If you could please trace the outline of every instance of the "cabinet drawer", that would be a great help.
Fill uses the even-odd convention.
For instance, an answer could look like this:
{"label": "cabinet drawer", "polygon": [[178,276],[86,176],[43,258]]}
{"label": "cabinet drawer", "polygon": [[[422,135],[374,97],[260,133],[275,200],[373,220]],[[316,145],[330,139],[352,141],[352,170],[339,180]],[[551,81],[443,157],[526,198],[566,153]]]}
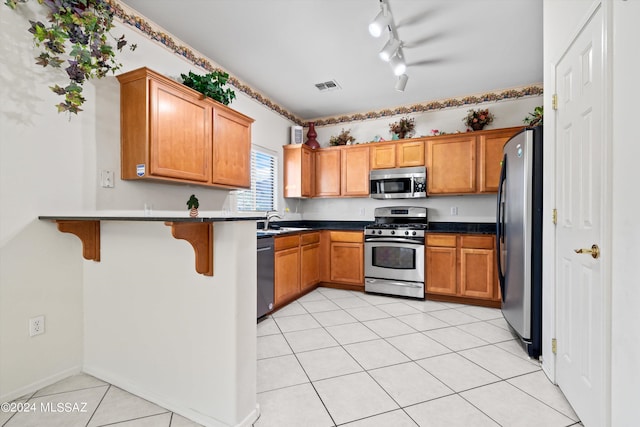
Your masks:
{"label": "cabinet drawer", "polygon": [[275,237],[274,242],[275,251],[291,248],[298,247],[300,242],[300,235],[296,234],[289,236],[281,236]]}
{"label": "cabinet drawer", "polygon": [[482,236],[474,235],[461,235],[461,248],[488,249],[493,249],[495,240],[495,236],[489,235]]}
{"label": "cabinet drawer", "polygon": [[426,239],[426,246],[452,247],[456,247],[456,235],[432,234],[427,234]]}
{"label": "cabinet drawer", "polygon": [[333,242],[342,242],[363,243],[363,232],[352,232],[330,231],[330,240]]}
{"label": "cabinet drawer", "polygon": [[300,244],[302,245],[306,245],[316,243],[320,241],[320,233],[318,232],[314,232],[310,233],[305,233],[300,236]]}

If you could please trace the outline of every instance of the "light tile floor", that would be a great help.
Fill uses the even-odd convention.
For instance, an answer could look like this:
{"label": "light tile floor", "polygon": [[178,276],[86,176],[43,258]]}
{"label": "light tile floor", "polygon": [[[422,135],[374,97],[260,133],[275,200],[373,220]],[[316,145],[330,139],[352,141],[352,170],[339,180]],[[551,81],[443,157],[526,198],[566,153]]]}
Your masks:
{"label": "light tile floor", "polygon": [[262,413],[255,427],[326,427],[330,426],[375,427],[535,426],[582,426],[577,417],[558,388],[548,381],[538,362],[530,359],[512,334],[499,309],[387,297],[326,288],[319,288],[295,301],[258,324],[258,399]]}
{"label": "light tile floor", "polygon": [[[401,299],[319,287],[258,324],[257,386],[261,415],[255,427],[325,427],[334,426],[365,427],[546,426],[581,426],[577,417],[558,388],[549,382],[537,362],[530,360],[510,332],[499,310],[465,305]],[[0,412],[0,427],[95,427],[104,426],[127,427],[198,427],[192,421],[86,374],[78,374],[17,400],[37,408],[54,407],[59,403],[86,402],[85,406],[73,412]]]}

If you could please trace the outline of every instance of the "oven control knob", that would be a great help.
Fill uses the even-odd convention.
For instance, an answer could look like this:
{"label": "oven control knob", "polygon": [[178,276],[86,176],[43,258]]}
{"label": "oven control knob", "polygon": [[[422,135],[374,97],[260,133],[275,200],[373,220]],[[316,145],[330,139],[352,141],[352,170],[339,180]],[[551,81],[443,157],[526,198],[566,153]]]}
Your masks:
{"label": "oven control knob", "polygon": [[395,235],[395,231],[393,229],[391,232],[392,235]]}
{"label": "oven control knob", "polygon": [[409,235],[409,232],[407,231],[405,231],[405,235]]}
{"label": "oven control knob", "polygon": [[414,235],[417,235],[417,233],[418,232],[414,231],[413,230],[412,235],[416,236]]}
{"label": "oven control knob", "polygon": [[378,230],[378,234],[382,234],[382,230]]}

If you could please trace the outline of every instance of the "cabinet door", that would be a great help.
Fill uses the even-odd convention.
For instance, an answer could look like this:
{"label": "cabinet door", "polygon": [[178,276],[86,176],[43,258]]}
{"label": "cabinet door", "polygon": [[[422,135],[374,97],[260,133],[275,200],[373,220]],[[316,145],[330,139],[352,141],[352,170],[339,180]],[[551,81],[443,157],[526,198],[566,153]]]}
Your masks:
{"label": "cabinet door", "polygon": [[360,286],[364,286],[364,252],[362,243],[336,242],[331,242],[330,247],[330,280],[333,282],[338,282]]}
{"label": "cabinet door", "polygon": [[497,193],[499,177],[501,168],[501,163],[503,156],[503,150],[504,144],[521,128],[492,131],[482,135],[478,136],[478,191],[482,193]]}
{"label": "cabinet door", "polygon": [[299,247],[276,251],[274,255],[274,296],[276,307],[298,295],[300,291],[300,277],[299,273],[300,257]]}
{"label": "cabinet door", "polygon": [[227,186],[243,188],[250,188],[251,184],[251,123],[246,117],[228,109],[216,106],[213,117],[214,134],[213,139],[213,183]]}
{"label": "cabinet door", "polygon": [[283,195],[285,198],[296,197],[312,197],[313,193],[313,151],[304,144],[298,145],[290,145],[284,146],[283,153],[284,164],[283,169],[284,180],[283,185]]}
{"label": "cabinet door", "polygon": [[425,166],[425,156],[424,141],[413,141],[411,142],[398,143],[397,148],[397,166],[400,167]]}
{"label": "cabinet door", "polygon": [[341,151],[338,149],[322,149],[315,152],[315,196],[340,196],[341,186]]}
{"label": "cabinet door", "polygon": [[428,189],[428,194],[449,194],[472,193],[476,192],[476,137],[472,135],[441,137],[427,140],[427,165],[428,171],[427,175]]}
{"label": "cabinet door", "polygon": [[341,160],[341,195],[346,197],[359,196],[369,196],[369,147],[365,146],[360,147],[347,147],[342,149]]}
{"label": "cabinet door", "polygon": [[461,270],[460,277],[460,293],[462,296],[479,298],[493,299],[495,291],[494,252],[492,249],[479,249],[461,248],[460,253],[460,266]]}
{"label": "cabinet door", "polygon": [[383,169],[392,168],[396,167],[396,143],[391,143],[389,144],[385,144],[375,145],[370,147],[370,169]]}
{"label": "cabinet door", "polygon": [[150,143],[149,175],[153,176],[187,180],[205,183],[210,183],[211,165],[211,147],[212,141],[211,118],[212,110],[210,104],[200,100],[189,93],[185,93],[175,88],[150,79]]}
{"label": "cabinet door", "polygon": [[300,272],[301,280],[300,278],[301,291],[304,291],[317,284],[320,280],[320,244],[317,243],[301,246],[301,257]]}
{"label": "cabinet door", "polygon": [[425,284],[427,292],[450,295],[456,295],[457,291],[456,281],[457,259],[457,251],[456,247],[431,247],[427,246],[425,250],[426,254],[426,282]]}

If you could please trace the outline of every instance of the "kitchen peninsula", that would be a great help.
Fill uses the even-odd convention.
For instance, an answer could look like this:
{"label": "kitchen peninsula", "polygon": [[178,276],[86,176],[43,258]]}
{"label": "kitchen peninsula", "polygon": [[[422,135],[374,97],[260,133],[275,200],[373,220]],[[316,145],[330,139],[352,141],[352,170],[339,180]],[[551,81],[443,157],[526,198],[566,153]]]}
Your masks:
{"label": "kitchen peninsula", "polygon": [[[198,218],[190,218],[186,212],[155,212],[150,217],[141,212],[121,211],[98,211],[81,214],[39,216],[41,220],[80,222],[99,222],[100,262],[84,261],[84,371],[202,424],[213,426],[250,426],[259,415],[256,399],[256,327],[255,318],[256,296],[256,234],[255,229],[256,213],[201,212]],[[186,242],[172,238],[168,224],[192,224],[212,227],[213,275],[198,274],[194,269],[194,250]],[[60,239],[78,239],[66,234],[60,234]]]}

